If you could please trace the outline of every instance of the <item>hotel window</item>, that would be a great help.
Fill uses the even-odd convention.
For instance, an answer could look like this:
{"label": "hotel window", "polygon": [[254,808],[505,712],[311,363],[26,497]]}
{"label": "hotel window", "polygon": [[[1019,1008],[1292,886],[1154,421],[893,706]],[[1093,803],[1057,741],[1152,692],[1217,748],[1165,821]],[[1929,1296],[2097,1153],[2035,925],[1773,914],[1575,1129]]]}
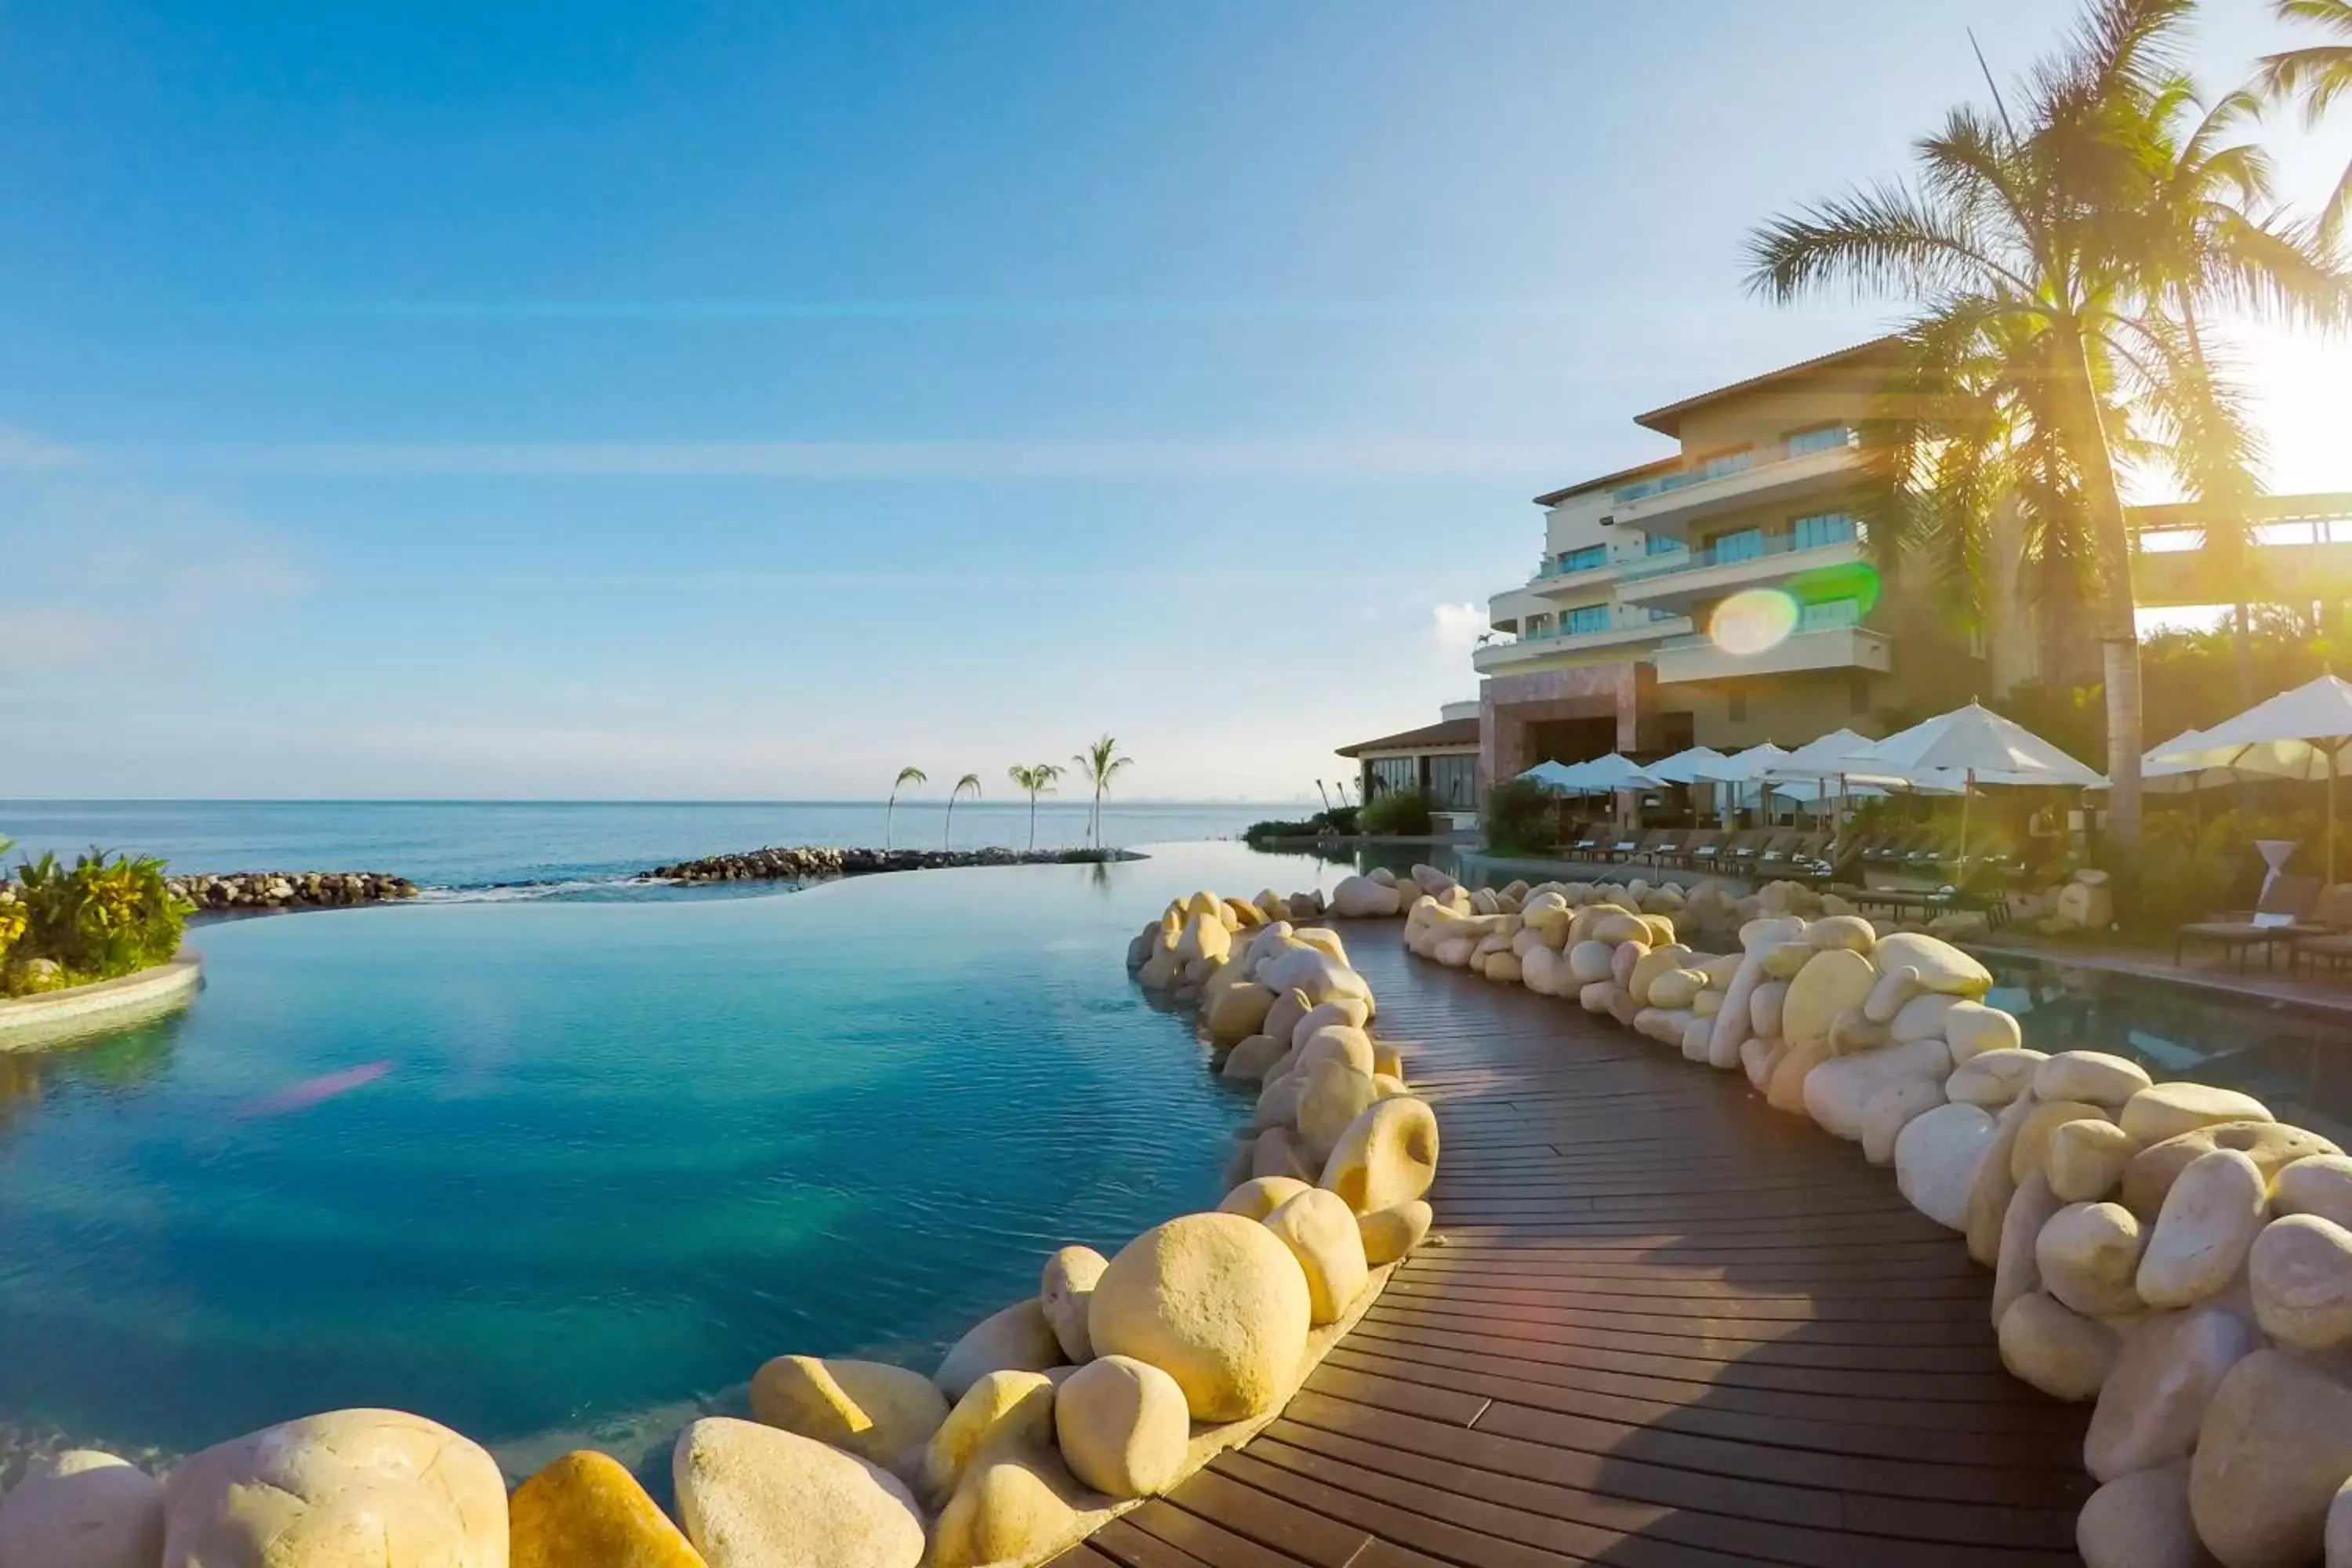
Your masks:
{"label": "hotel window", "polygon": [[1764,538],[1760,529],[1752,528],[1719,535],[1709,545],[1710,560],[1717,564],[1742,562],[1760,558],[1765,552]]}
{"label": "hotel window", "polygon": [[1418,787],[1418,758],[1409,757],[1382,757],[1370,760],[1368,765],[1369,793],[1375,797],[1393,790],[1412,790]]}
{"label": "hotel window", "polygon": [[1790,457],[1794,458],[1822,451],[1837,449],[1853,445],[1855,434],[1849,426],[1836,425],[1791,433],[1785,440],[1785,448]]}
{"label": "hotel window", "polygon": [[1800,614],[1797,630],[1806,632],[1853,626],[1860,624],[1861,606],[1858,598],[1839,598],[1804,605]]}
{"label": "hotel window", "polygon": [[1608,563],[1609,547],[1604,543],[1581,548],[1561,553],[1559,557],[1559,567],[1561,574],[1575,573],[1596,569]]}
{"label": "hotel window", "polygon": [[1548,614],[1533,614],[1525,617],[1523,637],[1529,639],[1538,639],[1549,637],[1552,631],[1552,616]]}
{"label": "hotel window", "polygon": [[1853,519],[1845,512],[1825,512],[1795,518],[1791,523],[1792,548],[1801,550],[1819,547],[1851,541],[1858,537]]}
{"label": "hotel window", "polygon": [[1567,612],[1563,623],[1563,630],[1568,635],[1582,635],[1608,630],[1610,624],[1610,607],[1605,604],[1576,607]]}
{"label": "hotel window", "polygon": [[1679,552],[1685,548],[1681,541],[1657,534],[1645,535],[1644,552],[1646,555],[1654,556],[1659,554]]}
{"label": "hotel window", "polygon": [[1430,791],[1433,804],[1441,807],[1457,810],[1474,809],[1476,804],[1475,775],[1477,759],[1475,754],[1435,755],[1428,759]]}

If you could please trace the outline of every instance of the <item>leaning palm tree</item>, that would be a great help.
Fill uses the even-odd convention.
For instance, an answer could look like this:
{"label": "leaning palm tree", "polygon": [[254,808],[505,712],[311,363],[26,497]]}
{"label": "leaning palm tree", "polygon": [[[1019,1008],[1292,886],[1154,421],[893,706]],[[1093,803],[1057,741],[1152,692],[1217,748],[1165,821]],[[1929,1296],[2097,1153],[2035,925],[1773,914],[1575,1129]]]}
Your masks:
{"label": "leaning palm tree", "polygon": [[[2273,9],[2282,19],[2309,21],[2335,33],[2342,42],[2311,45],[2265,57],[2257,85],[2273,100],[2300,99],[2308,123],[2317,125],[2339,99],[2352,100],[2352,0],[2273,0]],[[2321,212],[2322,237],[2333,240],[2352,219],[2352,161],[2348,163]]]}
{"label": "leaning palm tree", "polygon": [[2220,243],[2164,249],[2164,237],[2198,227],[2158,220],[2172,150],[2155,139],[2158,103],[2179,79],[2171,57],[2193,0],[2095,0],[2069,47],[2028,79],[2016,119],[1960,107],[1917,145],[1917,180],[1857,190],[1769,224],[1750,237],[1750,289],[1785,303],[1841,284],[1919,304],[1903,341],[1924,384],[1957,401],[1923,414],[1910,468],[1891,473],[1898,511],[1921,512],[1953,540],[1956,510],[1979,521],[2021,501],[2041,511],[2051,558],[2077,561],[2105,679],[2112,832],[2126,844],[2137,842],[2140,818],[2140,685],[2132,554],[2116,468],[2132,450],[2131,409],[2170,396],[2196,372],[2175,311],[2179,300],[2224,295],[2271,303],[2279,258],[2266,247]]}
{"label": "leaning palm tree", "polygon": [[952,811],[956,801],[968,790],[976,800],[982,795],[981,781],[976,773],[968,773],[956,782],[947,804],[946,823],[943,832],[943,850],[949,847],[951,842]]}
{"label": "leaning palm tree", "polygon": [[1093,799],[1089,816],[1089,837],[1096,850],[1101,849],[1100,811],[1102,799],[1117,774],[1131,763],[1131,759],[1118,753],[1116,739],[1106,734],[1073,758],[1080,777],[1092,786]]}
{"label": "leaning palm tree", "polygon": [[1033,765],[1014,764],[1008,769],[1008,777],[1030,797],[1028,848],[1033,854],[1035,848],[1035,815],[1038,798],[1043,794],[1053,793],[1063,770],[1056,764],[1041,763]]}
{"label": "leaning palm tree", "polygon": [[901,768],[894,783],[886,807],[886,827],[884,850],[890,848],[891,820],[895,811],[895,797],[900,788],[911,784],[919,785],[928,782],[926,773],[912,765]]}

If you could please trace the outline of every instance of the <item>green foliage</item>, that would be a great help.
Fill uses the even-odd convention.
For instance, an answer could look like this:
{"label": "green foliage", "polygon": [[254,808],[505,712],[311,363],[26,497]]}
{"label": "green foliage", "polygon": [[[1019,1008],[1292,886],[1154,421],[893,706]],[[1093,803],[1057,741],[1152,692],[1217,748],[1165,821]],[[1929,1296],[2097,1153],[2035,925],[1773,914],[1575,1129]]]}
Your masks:
{"label": "green foliage", "polygon": [[[2128,929],[2162,936],[2185,922],[2207,919],[2225,910],[2252,907],[2265,869],[2253,846],[2256,839],[2287,839],[2301,845],[2287,869],[2317,876],[2326,863],[2326,827],[2322,810],[2315,807],[2287,812],[2231,809],[2200,821],[2187,809],[2159,811],[2148,819],[2145,849],[2135,854],[2109,843],[2095,858],[2112,875],[2117,917]],[[2336,839],[2338,875],[2352,863],[2352,822],[2339,824]]]}
{"label": "green foliage", "polygon": [[1482,823],[1486,844],[1489,849],[1522,853],[1546,853],[1558,847],[1559,796],[1531,781],[1512,778],[1495,784],[1489,791]]}
{"label": "green foliage", "polygon": [[1359,831],[1359,808],[1353,805],[1328,809],[1304,819],[1266,819],[1252,824],[1243,834],[1244,842],[1255,845],[1278,839],[1355,836]]}
{"label": "green foliage", "polygon": [[1391,789],[1377,795],[1360,809],[1359,819],[1364,833],[1404,837],[1427,836],[1432,830],[1431,800],[1426,793],[1413,789]]}
{"label": "green foliage", "polygon": [[111,857],[95,848],[68,868],[48,853],[20,865],[11,903],[20,931],[12,942],[4,942],[12,973],[26,960],[48,959],[63,966],[70,984],[113,978],[169,961],[176,953],[191,906],[174,895],[166,884],[163,861],[152,858]]}

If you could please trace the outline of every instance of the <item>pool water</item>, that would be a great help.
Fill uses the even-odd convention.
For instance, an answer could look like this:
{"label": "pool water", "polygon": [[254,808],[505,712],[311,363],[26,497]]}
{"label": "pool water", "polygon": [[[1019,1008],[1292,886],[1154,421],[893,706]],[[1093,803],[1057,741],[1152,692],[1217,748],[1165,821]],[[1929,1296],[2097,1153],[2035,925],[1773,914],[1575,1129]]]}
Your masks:
{"label": "pool water", "polygon": [[1186,1024],[1155,1010],[1123,972],[1127,938],[1171,896],[1196,888],[1328,887],[1339,870],[1312,859],[1209,844],[1160,847],[1144,862],[890,875],[769,897],[687,901],[406,906],[237,922],[200,931],[208,986],[184,1014],[39,1056],[0,1057],[0,1408],[17,1444],[70,1439],[168,1455],[326,1407],[396,1405],[457,1426],[520,1470],[581,1441],[650,1450],[697,1408],[729,1405],[763,1359],[784,1352],[889,1357],[922,1368],[978,1317],[1034,1290],[1042,1257],[1070,1241],[1110,1249],[1171,1214],[1211,1205],[1249,1096],[1214,1079]]}

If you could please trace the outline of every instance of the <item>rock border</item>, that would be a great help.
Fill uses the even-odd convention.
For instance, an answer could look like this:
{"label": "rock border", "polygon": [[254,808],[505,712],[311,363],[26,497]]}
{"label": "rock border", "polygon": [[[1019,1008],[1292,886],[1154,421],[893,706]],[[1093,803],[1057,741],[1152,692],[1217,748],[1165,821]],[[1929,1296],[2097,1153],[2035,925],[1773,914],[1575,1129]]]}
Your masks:
{"label": "rock border", "polygon": [[639,882],[665,881],[684,884],[749,881],[808,881],[916,870],[1057,864],[1087,865],[1147,859],[1141,853],[1119,847],[1017,851],[995,847],[967,850],[929,850],[800,846],[764,847],[755,850],[711,856],[659,867],[633,879]]}
{"label": "rock border", "polygon": [[195,951],[184,948],[171,961],[129,975],[24,997],[0,1000],[0,1052],[43,1047],[63,1043],[92,1029],[119,1027],[147,1014],[161,1015],[185,1005],[202,984],[202,959]]}
{"label": "rock border", "polygon": [[[1893,1171],[1912,1207],[1962,1237],[1973,1260],[1993,1273],[1990,1316],[2004,1367],[2050,1398],[2095,1404],[2084,1464],[2099,1487],[2079,1513],[2076,1544],[2091,1568],[2218,1561],[2227,1568],[2352,1560],[2352,1158],[2315,1133],[2283,1123],[2251,1095],[2183,1079],[2157,1083],[2137,1062],[2103,1052],[2030,1050],[2014,1016],[1984,1002],[1994,978],[1979,961],[1933,933],[1866,921],[1800,883],[1774,883],[1740,900],[1710,885],[1559,881],[1471,890],[1433,867],[1415,866],[1409,884],[1381,871],[1339,883],[1334,908],[1404,915],[1401,940],[1413,955],[1567,1000],[1717,1070],[1742,1070],[1771,1109],[1808,1119]],[[1744,916],[1734,952],[1708,953],[1678,940],[1678,916],[1728,910]]]}

